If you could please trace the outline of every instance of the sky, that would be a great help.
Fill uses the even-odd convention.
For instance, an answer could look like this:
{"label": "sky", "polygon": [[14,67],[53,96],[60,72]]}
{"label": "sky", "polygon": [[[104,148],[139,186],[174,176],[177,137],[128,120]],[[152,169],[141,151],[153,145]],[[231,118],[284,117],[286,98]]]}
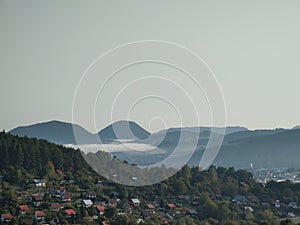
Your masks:
{"label": "sky", "polygon": [[[76,0],[56,1],[32,1],[0,0],[0,129],[9,130],[17,126],[52,120],[74,121],[91,131],[100,129],[114,121],[128,118],[137,122],[150,131],[156,131],[167,127],[184,126],[211,125],[212,121],[209,102],[216,99],[210,86],[206,87],[209,97],[193,85],[187,75],[169,66],[153,63],[132,66],[120,71],[105,87],[99,95],[100,86],[104,84],[109,74],[102,73],[103,68],[97,67],[97,77],[90,76],[89,83],[81,83],[84,74],[97,58],[120,45],[143,40],[158,40],[183,46],[197,54],[211,69],[223,95],[226,110],[225,121],[226,125],[239,125],[254,129],[285,127],[289,128],[300,124],[300,104],[299,97],[300,69],[299,63],[300,57],[300,0],[280,1],[266,0],[242,1],[238,0],[220,1],[178,1],[174,0],[158,1],[80,1]],[[74,98],[79,92],[80,102],[74,114]],[[223,125],[217,118],[215,125]],[[138,50],[129,54],[141,54]],[[91,87],[95,88],[98,92],[91,92]],[[163,50],[157,54],[166,54]],[[192,112],[196,106],[197,113]],[[219,112],[223,109],[212,109]],[[112,60],[111,64],[118,63]]]}

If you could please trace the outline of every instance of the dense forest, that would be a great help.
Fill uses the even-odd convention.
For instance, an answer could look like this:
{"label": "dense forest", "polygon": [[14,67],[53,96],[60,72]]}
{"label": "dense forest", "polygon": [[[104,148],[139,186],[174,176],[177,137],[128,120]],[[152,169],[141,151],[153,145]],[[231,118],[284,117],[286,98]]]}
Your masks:
{"label": "dense forest", "polygon": [[44,176],[49,175],[49,171],[50,167],[60,168],[66,171],[72,172],[85,169],[89,169],[88,165],[83,158],[79,150],[75,150],[72,148],[66,148],[60,145],[53,144],[48,142],[44,140],[37,140],[39,139],[25,137],[21,138],[2,132],[0,135],[0,152],[1,156],[0,161],[0,169],[4,170],[8,168],[13,168],[19,173],[26,172],[33,176]]}
{"label": "dense forest", "polygon": [[[297,224],[300,213],[300,184],[294,184],[288,181],[279,183],[271,181],[265,185],[255,182],[251,173],[233,168],[212,167],[204,171],[186,166],[170,178],[157,184],[139,187],[133,187],[117,184],[100,176],[86,163],[80,151],[32,138],[14,136],[1,131],[0,136],[0,209],[1,217],[0,224],[123,224],[143,224],[147,225],[164,224],[187,225],[201,224],[205,225],[214,224],[265,224]],[[97,153],[99,157],[111,159],[109,153]],[[44,180],[45,185],[38,186],[34,179]],[[28,209],[25,213],[19,211],[21,206],[27,205]],[[42,200],[36,201],[36,195],[41,196]],[[140,203],[136,204],[131,199],[138,199]],[[72,196],[67,202],[65,194]],[[53,209],[54,204],[59,205],[57,210]],[[5,215],[10,215],[12,218],[4,219]],[[37,212],[46,214],[40,217]],[[85,204],[92,201],[92,205]],[[68,212],[75,212],[69,216]]]}

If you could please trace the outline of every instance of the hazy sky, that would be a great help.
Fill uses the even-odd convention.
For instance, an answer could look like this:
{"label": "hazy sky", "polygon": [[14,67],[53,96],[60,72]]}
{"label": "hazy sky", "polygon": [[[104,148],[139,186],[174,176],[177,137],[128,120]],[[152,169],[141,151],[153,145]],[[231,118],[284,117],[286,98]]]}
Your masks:
{"label": "hazy sky", "polygon": [[[173,1],[74,1],[30,1],[0,0],[0,128],[8,130],[17,126],[55,119],[72,122],[72,109],[73,97],[79,80],[92,61],[107,51],[121,44],[134,41],[151,39],[168,41],[180,44],[196,52],[212,69],[223,91],[226,105],[228,125],[241,125],[253,128],[291,127],[300,123],[299,85],[300,81],[300,1],[293,0],[287,1],[260,0],[254,1]],[[155,130],[162,128],[159,120],[149,127],[149,118],[166,117],[167,126],[177,126],[178,122],[173,110],[163,102],[152,99],[152,101],[143,101],[133,113],[131,118],[147,128]],[[130,82],[130,74],[156,74],[160,71],[171,78],[176,72],[157,66],[147,67],[143,72],[143,66],[119,73],[123,83]],[[98,127],[103,127],[111,122],[107,116],[101,115],[101,111],[109,102],[99,103],[96,107]],[[94,127],[83,119],[81,124],[93,132]],[[206,114],[201,121],[202,125],[210,124]],[[193,121],[187,119],[184,125],[192,125]],[[184,99],[179,98],[176,104],[184,103]],[[120,115],[116,114],[116,119],[125,119]],[[189,85],[188,82],[183,81],[182,85]],[[90,116],[82,114],[82,119]],[[120,90],[121,86],[115,89]]]}

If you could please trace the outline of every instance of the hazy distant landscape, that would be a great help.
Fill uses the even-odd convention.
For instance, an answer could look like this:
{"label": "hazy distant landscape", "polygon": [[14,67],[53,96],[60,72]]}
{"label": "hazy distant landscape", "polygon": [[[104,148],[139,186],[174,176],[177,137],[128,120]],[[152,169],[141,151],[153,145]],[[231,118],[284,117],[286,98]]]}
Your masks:
{"label": "hazy distant landscape", "polygon": [[0,225],[300,225],[300,103],[299,99],[300,69],[300,0],[280,1],[190,1],[170,0],[160,1],[134,0],[130,1],[34,0],[0,0]]}
{"label": "hazy distant landscape", "polygon": [[[114,156],[121,160],[126,160],[127,162],[142,166],[149,165],[160,161],[170,155],[178,145],[179,137],[184,133],[195,132],[199,132],[198,143],[194,153],[189,161],[188,165],[193,166],[198,166],[210,136],[211,128],[207,127],[194,127],[172,128],[151,134],[136,123],[125,121],[120,121],[108,126],[101,130],[96,134],[92,134],[82,127],[78,125],[74,125],[75,133],[79,134],[78,146],[74,137],[72,124],[56,121],[51,121],[32,125],[15,128],[9,132],[14,135],[32,137],[40,139],[44,139],[57,144],[62,144],[69,147],[79,148],[86,153],[89,151],[93,152],[102,151],[109,152]],[[288,129],[262,130],[249,130],[244,127],[226,127],[226,129],[220,128],[214,130],[225,133],[224,139],[219,153],[214,161],[214,165],[219,166],[232,167],[244,169],[249,169],[251,164],[257,169],[266,168],[300,168],[299,160],[300,156],[300,131],[299,127]],[[184,153],[184,147],[189,145],[190,141],[188,139],[182,140],[180,146]]]}

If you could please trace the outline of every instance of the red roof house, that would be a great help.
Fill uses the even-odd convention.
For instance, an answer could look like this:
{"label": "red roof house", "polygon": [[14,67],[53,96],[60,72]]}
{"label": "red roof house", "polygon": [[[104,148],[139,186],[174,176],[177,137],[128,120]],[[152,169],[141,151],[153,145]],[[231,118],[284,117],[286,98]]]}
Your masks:
{"label": "red roof house", "polygon": [[66,217],[73,217],[71,216],[76,215],[76,213],[73,209],[69,209],[65,210]]}
{"label": "red roof house", "polygon": [[1,214],[1,221],[3,222],[8,222],[9,221],[14,217],[9,213],[5,214]]}
{"label": "red roof house", "polygon": [[152,204],[147,204],[147,208],[150,209],[155,209],[155,206]]}
{"label": "red roof house", "polygon": [[171,209],[175,209],[176,207],[173,203],[169,203],[168,205],[167,203],[167,208]]}
{"label": "red roof house", "polygon": [[68,193],[64,193],[62,196],[62,201],[65,202],[71,202],[72,198],[72,195]]}
{"label": "red roof house", "polygon": [[34,218],[37,220],[44,220],[45,216],[46,216],[45,212],[41,211],[36,211],[34,214]]}
{"label": "red roof house", "polygon": [[43,201],[43,197],[39,194],[34,194],[32,197],[32,199],[34,203],[35,206],[40,206],[41,205]]}
{"label": "red roof house", "polygon": [[23,214],[29,211],[30,210],[28,206],[26,205],[21,205],[17,208],[19,209],[19,213],[22,214]]}
{"label": "red roof house", "polygon": [[56,169],[56,173],[60,175],[63,174],[63,171],[59,169]]}

